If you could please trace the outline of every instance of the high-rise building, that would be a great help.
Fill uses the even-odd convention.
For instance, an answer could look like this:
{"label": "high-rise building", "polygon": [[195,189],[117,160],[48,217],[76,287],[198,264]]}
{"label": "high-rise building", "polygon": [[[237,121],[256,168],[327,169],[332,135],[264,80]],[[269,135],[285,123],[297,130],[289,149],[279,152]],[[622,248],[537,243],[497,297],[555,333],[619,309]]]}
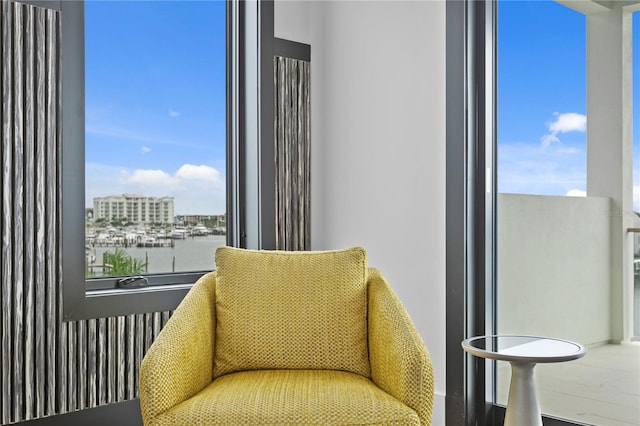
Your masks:
{"label": "high-rise building", "polygon": [[174,197],[148,197],[141,194],[124,194],[121,196],[116,196],[98,197],[94,198],[94,209],[93,207],[94,220],[105,219],[109,221],[116,219],[126,219],[131,222],[143,224],[150,223],[173,223],[174,215]]}

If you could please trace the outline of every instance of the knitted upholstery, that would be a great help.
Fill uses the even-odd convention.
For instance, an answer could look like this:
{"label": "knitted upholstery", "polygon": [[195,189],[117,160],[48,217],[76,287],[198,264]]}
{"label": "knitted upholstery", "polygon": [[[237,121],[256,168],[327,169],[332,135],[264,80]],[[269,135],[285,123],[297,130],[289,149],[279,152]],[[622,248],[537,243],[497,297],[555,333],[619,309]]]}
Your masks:
{"label": "knitted upholstery", "polygon": [[368,280],[369,300],[369,344],[372,379],[380,388],[402,401],[417,412],[423,425],[431,425],[434,390],[434,380],[430,356],[419,334],[402,304],[379,271],[373,268],[369,268]]}
{"label": "knitted upholstery", "polygon": [[[218,271],[204,276],[195,284],[174,313],[145,356],[140,371],[140,402],[144,424],[148,426],[169,425],[358,425],[423,426],[431,424],[433,397],[433,374],[429,355],[406,311],[380,273],[372,267],[365,271],[367,277],[365,323],[368,360],[366,375],[342,370],[338,368],[318,369],[250,369],[214,377],[214,356],[219,345],[214,329],[222,325],[221,312],[216,310],[217,287],[221,285]],[[326,363],[326,350],[348,353],[357,345],[346,342],[332,347],[326,340],[331,340],[331,335],[323,339],[315,338],[308,342],[318,353],[317,358]],[[249,326],[259,327],[268,319],[272,322],[274,315],[262,317],[254,312],[245,319]],[[324,298],[335,301],[335,295],[317,294],[308,288],[310,298]],[[292,366],[299,362],[300,354],[292,352],[278,355],[284,360],[290,355],[294,360]],[[295,258],[294,263],[299,262],[301,254],[281,252],[279,256]],[[277,305],[276,294],[263,294],[265,300]],[[280,267],[286,262],[270,253],[268,257]],[[328,281],[335,280],[335,275],[323,270]],[[286,298],[290,296],[279,289],[277,297]],[[254,286],[260,287],[262,276],[254,280]],[[295,330],[299,317],[290,323]],[[334,292],[341,289],[337,287],[324,290]],[[290,312],[282,311],[282,315],[288,319]],[[306,252],[312,259],[318,253]],[[296,314],[297,304],[289,308]],[[334,321],[332,316],[321,321]],[[340,326],[349,329],[352,323]],[[271,265],[264,264],[272,274]],[[310,316],[318,313],[304,311]],[[313,263],[307,266],[311,269],[316,267]],[[335,334],[343,331],[331,329]],[[317,278],[314,274],[305,275]]]}
{"label": "knitted upholstery", "polygon": [[175,311],[145,355],[140,370],[140,398],[143,419],[146,425],[159,414],[190,398],[210,383],[212,379],[212,364],[214,344],[215,302],[214,296],[215,282],[215,272],[202,277],[192,288]]}
{"label": "knitted upholstery", "polygon": [[352,373],[324,370],[263,370],[228,374],[215,380],[199,394],[158,417],[151,425],[301,425],[378,425],[419,426],[420,422],[414,411],[377,387],[368,379]]}
{"label": "knitted upholstery", "polygon": [[216,290],[216,345],[213,378],[233,372],[266,369],[328,369],[346,371],[369,376],[367,336],[366,254],[363,248],[318,252],[257,251],[222,247],[216,250],[217,281]]}

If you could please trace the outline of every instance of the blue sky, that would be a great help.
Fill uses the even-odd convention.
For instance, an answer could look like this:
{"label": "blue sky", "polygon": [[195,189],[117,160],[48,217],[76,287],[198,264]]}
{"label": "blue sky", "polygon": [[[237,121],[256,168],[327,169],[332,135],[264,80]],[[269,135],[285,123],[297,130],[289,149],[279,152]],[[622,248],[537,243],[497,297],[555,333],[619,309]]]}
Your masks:
{"label": "blue sky", "polygon": [[85,6],[86,138],[86,206],[92,206],[93,197],[135,192],[151,196],[175,196],[175,213],[218,214],[225,212],[225,6],[224,1],[88,1]]}
{"label": "blue sky", "polygon": [[633,115],[633,205],[635,211],[640,211],[640,12],[634,12],[632,18],[633,34],[632,32],[633,42],[633,106],[634,110]]}
{"label": "blue sky", "polygon": [[[586,188],[586,20],[584,15],[552,1],[500,1],[498,10],[498,191],[504,192],[554,195],[583,194]],[[634,68],[640,71],[640,14],[634,13]],[[638,181],[637,174],[640,131],[634,133],[634,187]],[[640,72],[634,72],[634,102],[640,109]],[[634,127],[640,129],[640,114],[636,113]]]}
{"label": "blue sky", "polygon": [[[498,187],[500,192],[564,195],[570,190],[586,190],[586,132],[580,119],[586,115],[586,45],[585,32],[586,24],[584,15],[551,1],[500,1],[498,9]],[[564,117],[566,122],[564,127],[560,121]]]}
{"label": "blue sky", "polygon": [[[136,192],[151,196],[175,196],[175,214],[217,214],[225,212],[225,6],[223,1],[87,1],[86,6],[86,205],[91,207],[93,197]],[[585,16],[552,1],[500,1],[498,11],[498,190],[502,192],[560,195],[583,193],[586,189],[586,121]],[[640,154],[640,130],[634,133],[634,187],[640,196]],[[634,69],[640,70],[640,13],[634,13]],[[634,105],[640,105],[640,72],[634,72]],[[640,128],[640,113],[634,113],[634,129]]]}

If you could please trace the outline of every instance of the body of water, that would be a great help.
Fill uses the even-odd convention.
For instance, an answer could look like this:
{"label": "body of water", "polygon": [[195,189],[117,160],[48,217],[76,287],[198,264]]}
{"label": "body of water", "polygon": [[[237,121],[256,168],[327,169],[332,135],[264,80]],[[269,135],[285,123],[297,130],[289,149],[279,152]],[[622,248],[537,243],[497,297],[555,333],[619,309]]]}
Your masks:
{"label": "body of water", "polygon": [[[174,240],[174,247],[164,247],[142,248],[135,247],[121,248],[129,255],[142,261],[148,260],[148,273],[168,273],[175,272],[208,271],[216,269],[214,258],[216,247],[226,246],[226,235],[210,235]],[[115,247],[94,247],[95,264],[102,265],[103,253],[108,251],[113,252]],[[96,273],[101,274],[101,268],[95,268]]]}

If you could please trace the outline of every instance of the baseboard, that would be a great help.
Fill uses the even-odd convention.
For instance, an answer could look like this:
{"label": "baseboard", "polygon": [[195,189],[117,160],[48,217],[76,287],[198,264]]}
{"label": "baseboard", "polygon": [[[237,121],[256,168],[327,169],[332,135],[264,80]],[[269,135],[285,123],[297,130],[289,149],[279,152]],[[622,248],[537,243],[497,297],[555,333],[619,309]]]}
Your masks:
{"label": "baseboard", "polygon": [[432,421],[432,426],[445,426],[445,399],[446,395],[435,392],[434,397],[434,403]]}
{"label": "baseboard", "polygon": [[143,426],[140,410],[140,405],[138,399],[131,400],[63,414],[36,419],[18,423],[19,425],[30,426],[112,426],[116,425],[121,426]]}

